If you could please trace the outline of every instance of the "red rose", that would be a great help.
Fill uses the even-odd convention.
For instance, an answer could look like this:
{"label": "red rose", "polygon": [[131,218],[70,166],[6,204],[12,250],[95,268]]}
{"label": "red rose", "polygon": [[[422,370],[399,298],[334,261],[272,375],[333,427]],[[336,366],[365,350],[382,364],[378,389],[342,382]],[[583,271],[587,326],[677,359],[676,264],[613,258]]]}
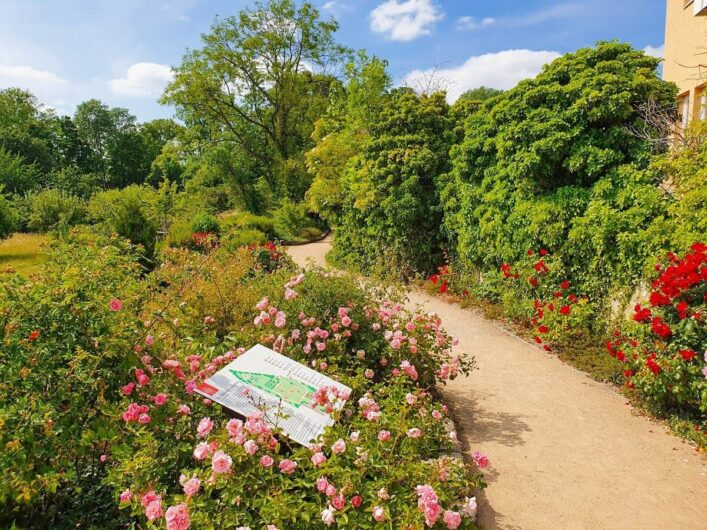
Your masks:
{"label": "red rose", "polygon": [[448,285],[446,281],[440,286],[439,291],[439,292],[443,294],[447,292],[448,288]]}
{"label": "red rose", "polygon": [[654,333],[664,339],[670,336],[672,332],[669,326],[659,317],[655,317],[652,321],[652,329]]}
{"label": "red rose", "polygon": [[687,302],[683,301],[682,301],[677,304],[676,309],[681,319],[685,319],[687,315],[688,306]]}
{"label": "red rose", "polygon": [[658,375],[661,371],[661,368],[655,360],[655,354],[654,354],[647,358],[646,363],[648,367],[654,375]]}
{"label": "red rose", "polygon": [[531,277],[529,280],[530,284],[534,287],[537,287],[538,285],[538,281],[535,277]]}
{"label": "red rose", "polygon": [[542,256],[546,256],[548,254],[548,250],[544,249],[540,249],[539,254]]}
{"label": "red rose", "polygon": [[542,325],[538,327],[538,332],[542,334],[545,334],[549,332],[549,328],[547,326],[543,325]]}
{"label": "red rose", "polygon": [[561,283],[560,287],[564,290],[565,290],[569,289],[570,285],[570,283],[568,280],[565,280]]}
{"label": "red rose", "polygon": [[362,497],[358,495],[357,495],[353,497],[352,497],[350,503],[351,501],[351,505],[355,508],[359,508],[361,506],[362,502]]}
{"label": "red rose", "polygon": [[682,358],[686,361],[689,361],[698,355],[695,351],[688,349],[684,349],[686,350],[681,350],[679,353]]}
{"label": "red rose", "polygon": [[40,331],[38,330],[33,330],[29,335],[28,337],[29,341],[34,341],[39,337],[40,333]]}
{"label": "red rose", "polygon": [[568,315],[570,312],[570,307],[567,305],[565,305],[561,307],[559,311],[562,315]]}
{"label": "red rose", "polygon": [[434,284],[436,284],[438,280],[438,276],[435,274],[434,274],[428,279]]}
{"label": "red rose", "polygon": [[642,308],[640,304],[637,304],[634,308],[635,313],[633,317],[634,321],[639,322],[645,322],[650,320],[652,315],[651,316],[651,311],[647,308]]}
{"label": "red rose", "polygon": [[540,344],[542,343],[542,339],[540,337],[536,336],[535,335],[534,339],[536,343]]}
{"label": "red rose", "polygon": [[531,249],[530,248],[527,252],[527,255],[530,256],[534,255],[534,251]]}

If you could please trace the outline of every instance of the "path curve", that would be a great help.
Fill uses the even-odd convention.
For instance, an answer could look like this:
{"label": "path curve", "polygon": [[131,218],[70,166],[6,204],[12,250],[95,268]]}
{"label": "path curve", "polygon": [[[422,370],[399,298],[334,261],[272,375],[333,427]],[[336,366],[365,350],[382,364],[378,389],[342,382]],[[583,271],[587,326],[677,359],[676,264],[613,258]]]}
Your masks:
{"label": "path curve", "polygon": [[[475,312],[450,304],[417,290],[408,293],[411,301],[439,314],[447,331],[459,340],[458,350],[476,356],[479,369],[466,378],[460,378],[450,383],[443,392],[456,417],[465,446],[486,453],[492,462],[487,474],[488,487],[480,497],[479,521],[484,529],[614,529],[707,530],[707,461],[679,439],[667,433],[661,425],[633,412],[623,397],[608,386],[594,381],[560,360],[509,334]],[[308,261],[325,267],[324,256],[331,247],[330,239],[304,246],[288,248],[288,252],[299,265],[305,266]]]}

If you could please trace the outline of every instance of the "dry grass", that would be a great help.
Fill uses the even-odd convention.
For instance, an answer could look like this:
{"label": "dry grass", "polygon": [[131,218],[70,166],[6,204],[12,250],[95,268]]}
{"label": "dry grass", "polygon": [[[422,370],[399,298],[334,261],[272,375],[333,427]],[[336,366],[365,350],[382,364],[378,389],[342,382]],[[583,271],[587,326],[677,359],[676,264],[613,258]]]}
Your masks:
{"label": "dry grass", "polygon": [[45,262],[46,256],[42,245],[48,241],[48,236],[45,234],[38,234],[16,233],[8,239],[0,242],[0,269],[12,268],[18,273],[24,276],[28,276],[36,271],[41,263]]}

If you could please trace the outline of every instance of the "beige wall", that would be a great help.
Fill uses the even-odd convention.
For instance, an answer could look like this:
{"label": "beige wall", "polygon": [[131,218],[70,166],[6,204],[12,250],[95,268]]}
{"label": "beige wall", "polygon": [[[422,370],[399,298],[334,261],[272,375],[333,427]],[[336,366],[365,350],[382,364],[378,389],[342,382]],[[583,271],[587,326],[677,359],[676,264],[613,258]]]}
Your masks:
{"label": "beige wall", "polygon": [[[702,91],[703,85],[707,84],[707,16],[695,16],[692,3],[687,4],[686,0],[667,0],[666,29],[663,74],[663,79],[676,83],[683,98],[681,105],[681,110],[687,110],[690,119],[700,118],[701,107],[705,102],[703,94],[707,95],[707,91]],[[685,95],[689,104],[688,111],[684,106]]]}

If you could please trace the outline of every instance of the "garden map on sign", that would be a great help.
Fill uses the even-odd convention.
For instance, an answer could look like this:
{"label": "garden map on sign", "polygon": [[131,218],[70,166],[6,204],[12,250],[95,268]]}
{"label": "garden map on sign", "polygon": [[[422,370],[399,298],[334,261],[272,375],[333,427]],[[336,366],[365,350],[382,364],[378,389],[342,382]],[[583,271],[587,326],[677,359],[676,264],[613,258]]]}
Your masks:
{"label": "garden map on sign", "polygon": [[[240,356],[196,387],[198,393],[245,417],[260,411],[265,411],[265,420],[270,427],[280,429],[289,439],[310,448],[327,426],[334,424],[334,419],[320,407],[310,405],[316,391],[323,386],[335,387],[350,395],[350,388],[262,345],[258,344]],[[344,406],[344,402],[340,401],[334,406],[338,410]]]}

